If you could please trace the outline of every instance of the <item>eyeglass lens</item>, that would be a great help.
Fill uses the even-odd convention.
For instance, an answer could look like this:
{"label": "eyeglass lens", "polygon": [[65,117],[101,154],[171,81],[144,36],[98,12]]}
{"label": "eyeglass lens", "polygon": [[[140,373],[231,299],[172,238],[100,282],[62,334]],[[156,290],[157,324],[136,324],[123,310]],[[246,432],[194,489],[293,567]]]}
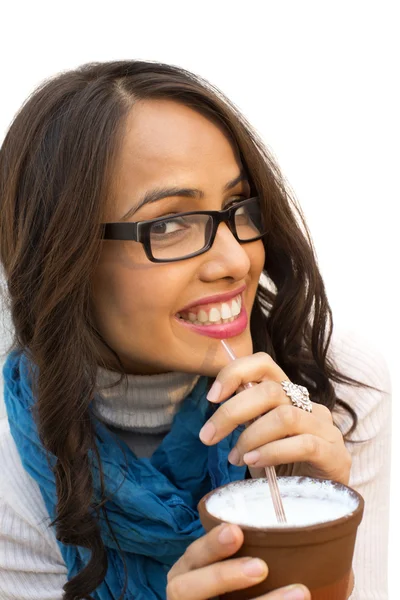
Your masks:
{"label": "eyeglass lens", "polygon": [[[212,232],[212,217],[208,215],[195,214],[191,215],[170,217],[152,224],[150,231],[150,243],[152,255],[157,259],[165,259],[182,258],[197,252],[208,245]],[[258,238],[264,231],[258,198],[253,201],[238,207],[234,214],[234,220],[236,232],[240,241],[248,241]]]}

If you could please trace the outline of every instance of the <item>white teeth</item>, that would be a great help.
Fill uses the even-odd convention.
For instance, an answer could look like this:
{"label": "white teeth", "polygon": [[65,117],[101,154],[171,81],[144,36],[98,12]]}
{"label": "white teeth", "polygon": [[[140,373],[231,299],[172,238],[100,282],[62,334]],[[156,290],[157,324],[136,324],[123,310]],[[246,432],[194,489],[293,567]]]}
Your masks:
{"label": "white teeth", "polygon": [[225,303],[222,303],[221,308],[221,318],[224,319],[229,319],[233,316],[232,315],[231,309],[229,305]]}
{"label": "white teeth", "polygon": [[237,301],[234,299],[232,302],[232,315],[235,316],[239,315],[241,310],[239,305]]}
{"label": "white teeth", "polygon": [[232,300],[229,304],[225,302],[221,304],[219,308],[213,307],[207,311],[203,309],[200,309],[197,314],[193,312],[186,313],[177,313],[178,318],[188,321],[196,325],[208,325],[232,322],[240,314],[242,306],[242,299],[240,295]]}
{"label": "white teeth", "polygon": [[221,316],[220,311],[216,308],[214,307],[210,309],[209,316],[209,321],[213,323],[215,323],[221,320]]}
{"label": "white teeth", "polygon": [[205,311],[201,309],[198,313],[197,318],[197,320],[201,322],[202,323],[204,323],[209,320],[208,316],[206,312],[207,311]]}

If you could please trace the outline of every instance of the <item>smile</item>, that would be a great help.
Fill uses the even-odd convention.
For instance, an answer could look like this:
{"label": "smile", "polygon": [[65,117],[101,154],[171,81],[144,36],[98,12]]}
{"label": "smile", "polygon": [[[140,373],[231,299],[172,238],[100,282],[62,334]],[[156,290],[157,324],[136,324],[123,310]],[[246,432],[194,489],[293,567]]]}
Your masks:
{"label": "smile", "polygon": [[232,322],[238,318],[241,312],[242,304],[242,299],[240,293],[238,296],[227,302],[217,303],[205,307],[204,305],[200,308],[193,307],[188,311],[177,313],[176,317],[191,324],[203,326],[223,324]]}

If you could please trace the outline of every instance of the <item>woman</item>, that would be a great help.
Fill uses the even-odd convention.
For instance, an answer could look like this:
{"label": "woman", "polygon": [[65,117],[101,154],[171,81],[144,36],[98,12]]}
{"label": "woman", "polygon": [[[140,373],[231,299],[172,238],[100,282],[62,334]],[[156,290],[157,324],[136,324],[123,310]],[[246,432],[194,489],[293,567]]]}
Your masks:
{"label": "woman", "polygon": [[[264,465],[276,465],[279,474],[304,474],[349,483],[363,494],[367,506],[354,564],[356,586],[352,598],[364,598],[365,588],[385,599],[384,551],[387,540],[387,523],[376,515],[388,495],[389,409],[386,364],[377,354],[362,350],[348,337],[331,344],[331,313],[304,219],[287,192],[278,169],[247,122],[216,88],[183,69],[153,62],[125,61],[87,65],[47,81],[32,95],[13,122],[2,147],[0,161],[0,247],[16,338],[4,370],[5,396],[9,425],[2,434],[3,483],[0,582],[1,598],[204,599],[251,586],[268,576],[266,563],[231,559],[244,540],[239,526],[226,526],[204,535],[195,507],[208,490],[229,481],[262,475]],[[309,388],[311,413],[295,406],[281,384],[285,379]],[[269,600],[311,598],[305,586],[297,585],[262,596]],[[226,338],[239,358],[229,365],[220,339]],[[259,384],[244,390],[248,382]]]}

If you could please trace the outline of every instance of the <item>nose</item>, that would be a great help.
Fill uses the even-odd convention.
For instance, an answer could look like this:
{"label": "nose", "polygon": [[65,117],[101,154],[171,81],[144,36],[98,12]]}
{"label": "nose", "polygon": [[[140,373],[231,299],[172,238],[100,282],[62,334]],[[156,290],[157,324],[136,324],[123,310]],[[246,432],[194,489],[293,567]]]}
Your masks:
{"label": "nose", "polygon": [[200,274],[200,278],[204,281],[212,281],[223,278],[229,278],[235,280],[243,280],[250,271],[251,263],[250,258],[245,247],[252,244],[240,244],[236,239],[229,228],[226,223],[220,223],[212,247],[205,253],[198,258],[203,258]]}

